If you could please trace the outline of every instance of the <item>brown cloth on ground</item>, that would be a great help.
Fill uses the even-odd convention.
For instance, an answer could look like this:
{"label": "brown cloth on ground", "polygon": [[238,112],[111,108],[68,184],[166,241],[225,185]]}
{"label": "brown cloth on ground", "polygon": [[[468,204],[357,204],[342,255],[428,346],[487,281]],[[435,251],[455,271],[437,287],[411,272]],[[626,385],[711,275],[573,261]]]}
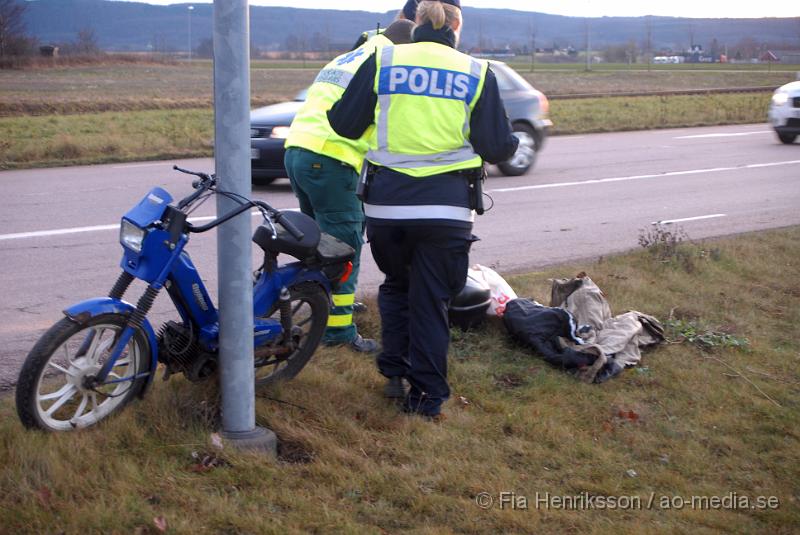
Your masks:
{"label": "brown cloth on ground", "polygon": [[636,311],[631,311],[612,317],[611,309],[602,291],[584,272],[572,279],[552,279],[550,307],[560,307],[572,313],[579,325],[589,324],[593,329],[581,335],[585,341],[585,345],[579,345],[562,338],[562,344],[578,351],[594,353],[598,356],[593,365],[579,372],[577,377],[586,382],[601,382],[619,373],[622,369],[636,365],[641,359],[641,348],[661,343],[665,339],[663,326],[655,317]]}

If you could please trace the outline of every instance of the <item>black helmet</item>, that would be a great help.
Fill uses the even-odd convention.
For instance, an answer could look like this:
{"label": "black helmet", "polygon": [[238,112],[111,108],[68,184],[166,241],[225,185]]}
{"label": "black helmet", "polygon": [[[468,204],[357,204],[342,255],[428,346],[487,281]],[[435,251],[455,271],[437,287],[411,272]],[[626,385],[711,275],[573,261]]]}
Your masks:
{"label": "black helmet", "polygon": [[455,297],[451,301],[448,312],[450,325],[457,326],[466,331],[483,323],[486,319],[491,300],[491,292],[488,283],[479,276],[481,272],[474,272],[470,268],[464,289]]}

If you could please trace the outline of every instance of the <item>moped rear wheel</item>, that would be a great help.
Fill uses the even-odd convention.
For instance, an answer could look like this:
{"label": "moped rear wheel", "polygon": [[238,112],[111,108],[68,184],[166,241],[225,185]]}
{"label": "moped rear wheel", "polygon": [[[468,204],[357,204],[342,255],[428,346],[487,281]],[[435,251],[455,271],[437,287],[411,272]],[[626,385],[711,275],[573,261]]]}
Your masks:
{"label": "moped rear wheel", "polygon": [[[255,380],[256,386],[264,386],[291,379],[297,375],[309,361],[321,340],[327,324],[329,309],[329,301],[325,290],[317,284],[311,283],[302,283],[289,288],[293,330],[290,335],[296,345],[294,351],[286,356],[274,356],[267,357],[263,360],[256,357]],[[280,313],[276,306],[268,317],[280,321]]]}
{"label": "moped rear wheel", "polygon": [[54,431],[67,431],[91,426],[125,406],[140,390],[146,381],[146,377],[131,379],[149,368],[150,348],[146,337],[140,330],[135,333],[110,372],[109,379],[120,382],[94,386],[86,379],[98,372],[109,357],[117,339],[127,322],[127,317],[119,314],[103,314],[81,324],[65,317],[52,326],[37,342],[28,355],[21,370],[16,391],[16,404],[19,418],[26,427]]}

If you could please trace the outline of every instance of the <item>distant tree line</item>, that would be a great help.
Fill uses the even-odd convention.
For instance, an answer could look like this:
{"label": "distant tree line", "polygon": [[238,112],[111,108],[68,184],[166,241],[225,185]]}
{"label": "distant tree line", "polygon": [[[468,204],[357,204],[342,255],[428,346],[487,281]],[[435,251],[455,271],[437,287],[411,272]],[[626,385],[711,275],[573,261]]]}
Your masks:
{"label": "distant tree line", "polygon": [[[611,44],[601,39],[591,39],[591,54],[599,61],[615,63],[648,63],[656,56],[685,55],[702,43],[703,57],[718,58],[723,55],[728,59],[746,61],[763,56],[767,50],[800,50],[800,18],[797,19],[797,38],[784,38],[787,42],[762,41],[743,35],[734,43],[726,43],[714,38],[699,39],[696,34],[700,33],[694,23],[688,22],[681,43],[667,45],[656,37],[661,31],[650,17],[645,17],[639,37],[620,43]],[[537,36],[536,18],[532,16],[529,22],[526,35],[515,34],[506,41],[496,35],[490,35],[480,23],[464,40],[463,48],[471,52],[498,53],[504,55],[529,56],[533,61],[552,62],[569,62],[580,61],[579,56],[585,57],[590,28],[587,22],[585,38],[577,32],[549,35],[547,39]],[[67,42],[41,42],[26,33],[25,16],[30,4],[24,0],[0,0],[0,60],[57,54],[63,56],[99,56],[103,54],[94,28],[86,27],[78,31],[74,39]],[[332,57],[348,49],[353,42],[337,42],[331,39],[331,27],[325,26],[321,31],[312,31],[301,28],[275,43],[251,43],[251,57],[261,57],[262,49],[269,52],[271,57],[299,59]],[[147,48],[158,57],[168,58],[179,53],[174,41],[168,34],[155,34]],[[209,36],[194,42],[192,57],[210,59],[213,55],[213,41]],[[677,41],[673,27],[670,39]],[[182,50],[186,52],[185,41]]]}
{"label": "distant tree line", "polygon": [[32,52],[36,44],[35,40],[27,36],[25,32],[24,16],[26,9],[26,5],[16,0],[0,0],[0,58],[25,55]]}
{"label": "distant tree line", "polygon": [[92,28],[84,28],[78,31],[74,40],[62,43],[48,43],[44,45],[35,38],[27,34],[24,20],[27,4],[19,0],[0,0],[0,61],[0,66],[14,66],[21,60],[39,55],[54,56],[58,55],[73,56],[94,56],[104,54],[98,44],[95,32]]}

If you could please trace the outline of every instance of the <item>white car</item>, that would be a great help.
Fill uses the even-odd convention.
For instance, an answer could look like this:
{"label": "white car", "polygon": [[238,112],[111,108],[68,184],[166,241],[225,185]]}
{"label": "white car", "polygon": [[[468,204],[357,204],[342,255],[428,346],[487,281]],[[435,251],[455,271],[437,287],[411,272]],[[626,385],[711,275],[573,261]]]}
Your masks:
{"label": "white car", "polygon": [[769,121],[775,130],[780,141],[785,144],[792,144],[800,134],[800,81],[795,81],[782,86],[775,91],[772,97],[769,113]]}

